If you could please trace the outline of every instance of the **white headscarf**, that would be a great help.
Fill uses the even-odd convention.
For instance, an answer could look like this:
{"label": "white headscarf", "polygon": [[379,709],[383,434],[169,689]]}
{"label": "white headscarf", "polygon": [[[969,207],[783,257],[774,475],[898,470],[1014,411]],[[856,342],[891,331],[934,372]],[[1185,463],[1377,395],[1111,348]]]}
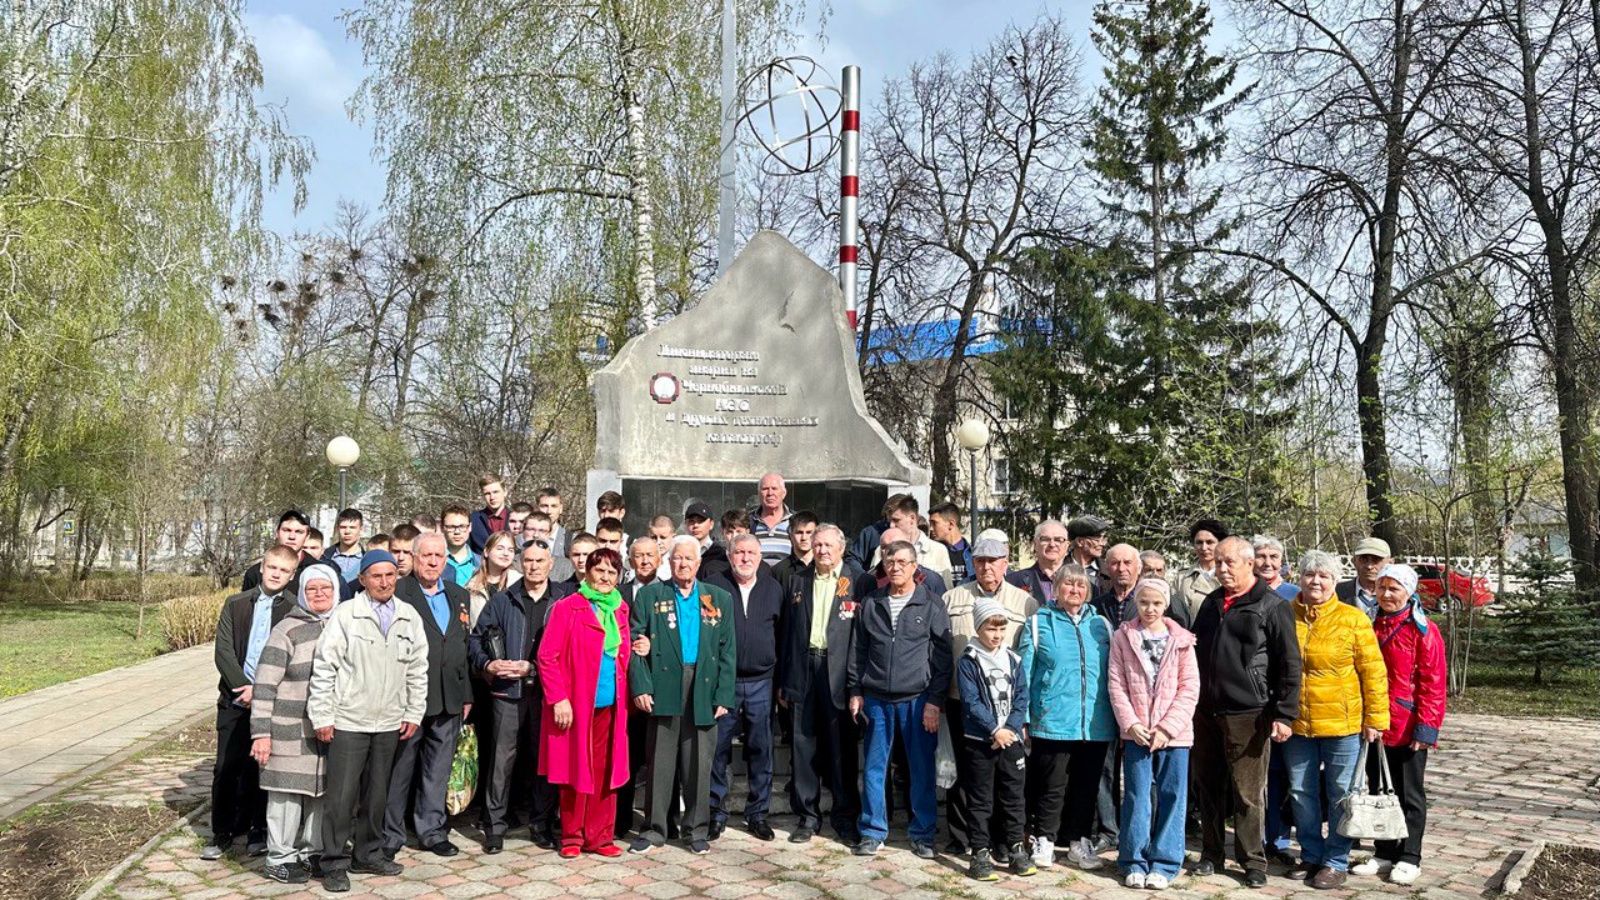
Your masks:
{"label": "white headscarf", "polygon": [[320,619],[326,619],[332,612],[332,606],[327,613],[318,614],[310,608],[306,596],[306,586],[316,580],[326,581],[333,587],[336,607],[340,596],[342,579],[337,571],[330,565],[319,563],[309,567],[300,574],[297,601],[300,608]]}

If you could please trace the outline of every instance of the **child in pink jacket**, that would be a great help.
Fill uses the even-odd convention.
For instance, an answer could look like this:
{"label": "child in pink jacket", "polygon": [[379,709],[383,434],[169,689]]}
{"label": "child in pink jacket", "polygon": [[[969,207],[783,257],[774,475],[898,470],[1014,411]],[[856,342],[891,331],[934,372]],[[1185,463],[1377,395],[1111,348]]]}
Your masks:
{"label": "child in pink jacket", "polygon": [[1194,635],[1165,614],[1170,601],[1170,588],[1164,580],[1143,579],[1134,587],[1134,598],[1139,617],[1123,624],[1112,637],[1108,677],[1110,701],[1124,740],[1124,788],[1121,808],[1118,863],[1127,887],[1164,889],[1178,873],[1183,862],[1189,751],[1193,743],[1193,719],[1199,695],[1200,682]]}

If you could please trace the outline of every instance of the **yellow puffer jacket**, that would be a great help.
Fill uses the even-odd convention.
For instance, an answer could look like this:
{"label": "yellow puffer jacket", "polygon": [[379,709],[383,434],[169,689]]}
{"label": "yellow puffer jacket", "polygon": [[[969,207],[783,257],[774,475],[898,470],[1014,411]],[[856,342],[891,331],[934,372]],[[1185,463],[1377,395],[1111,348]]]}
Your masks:
{"label": "yellow puffer jacket", "polygon": [[1296,619],[1296,630],[1302,656],[1302,686],[1300,694],[1300,716],[1292,723],[1293,734],[1309,737],[1335,737],[1356,734],[1365,726],[1386,730],[1390,722],[1386,667],[1370,621],[1361,610],[1332,598],[1313,607],[1297,600],[1292,603]]}

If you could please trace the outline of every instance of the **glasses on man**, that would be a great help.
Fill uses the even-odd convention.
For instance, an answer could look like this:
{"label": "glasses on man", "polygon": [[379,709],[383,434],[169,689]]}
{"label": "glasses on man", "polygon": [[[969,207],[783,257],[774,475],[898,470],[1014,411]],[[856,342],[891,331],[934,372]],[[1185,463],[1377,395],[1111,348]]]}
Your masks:
{"label": "glasses on man", "polygon": [[1067,543],[1068,538],[1064,536],[1045,536],[1038,538],[1038,543],[1049,544]]}
{"label": "glasses on man", "polygon": [[884,562],[885,568],[902,568],[913,567],[917,565],[916,561],[912,560],[890,559]]}

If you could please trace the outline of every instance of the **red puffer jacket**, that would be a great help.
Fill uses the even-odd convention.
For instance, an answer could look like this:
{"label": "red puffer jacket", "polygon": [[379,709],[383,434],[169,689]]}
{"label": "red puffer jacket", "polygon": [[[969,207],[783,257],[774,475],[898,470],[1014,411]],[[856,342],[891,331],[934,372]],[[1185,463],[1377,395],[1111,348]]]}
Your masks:
{"label": "red puffer jacket", "polygon": [[1414,597],[1409,608],[1393,615],[1384,614],[1381,610],[1374,624],[1375,632],[1387,668],[1390,709],[1390,726],[1383,737],[1387,746],[1405,746],[1415,741],[1428,746],[1437,745],[1446,709],[1447,683],[1447,664],[1444,644],[1439,629],[1424,616]]}

